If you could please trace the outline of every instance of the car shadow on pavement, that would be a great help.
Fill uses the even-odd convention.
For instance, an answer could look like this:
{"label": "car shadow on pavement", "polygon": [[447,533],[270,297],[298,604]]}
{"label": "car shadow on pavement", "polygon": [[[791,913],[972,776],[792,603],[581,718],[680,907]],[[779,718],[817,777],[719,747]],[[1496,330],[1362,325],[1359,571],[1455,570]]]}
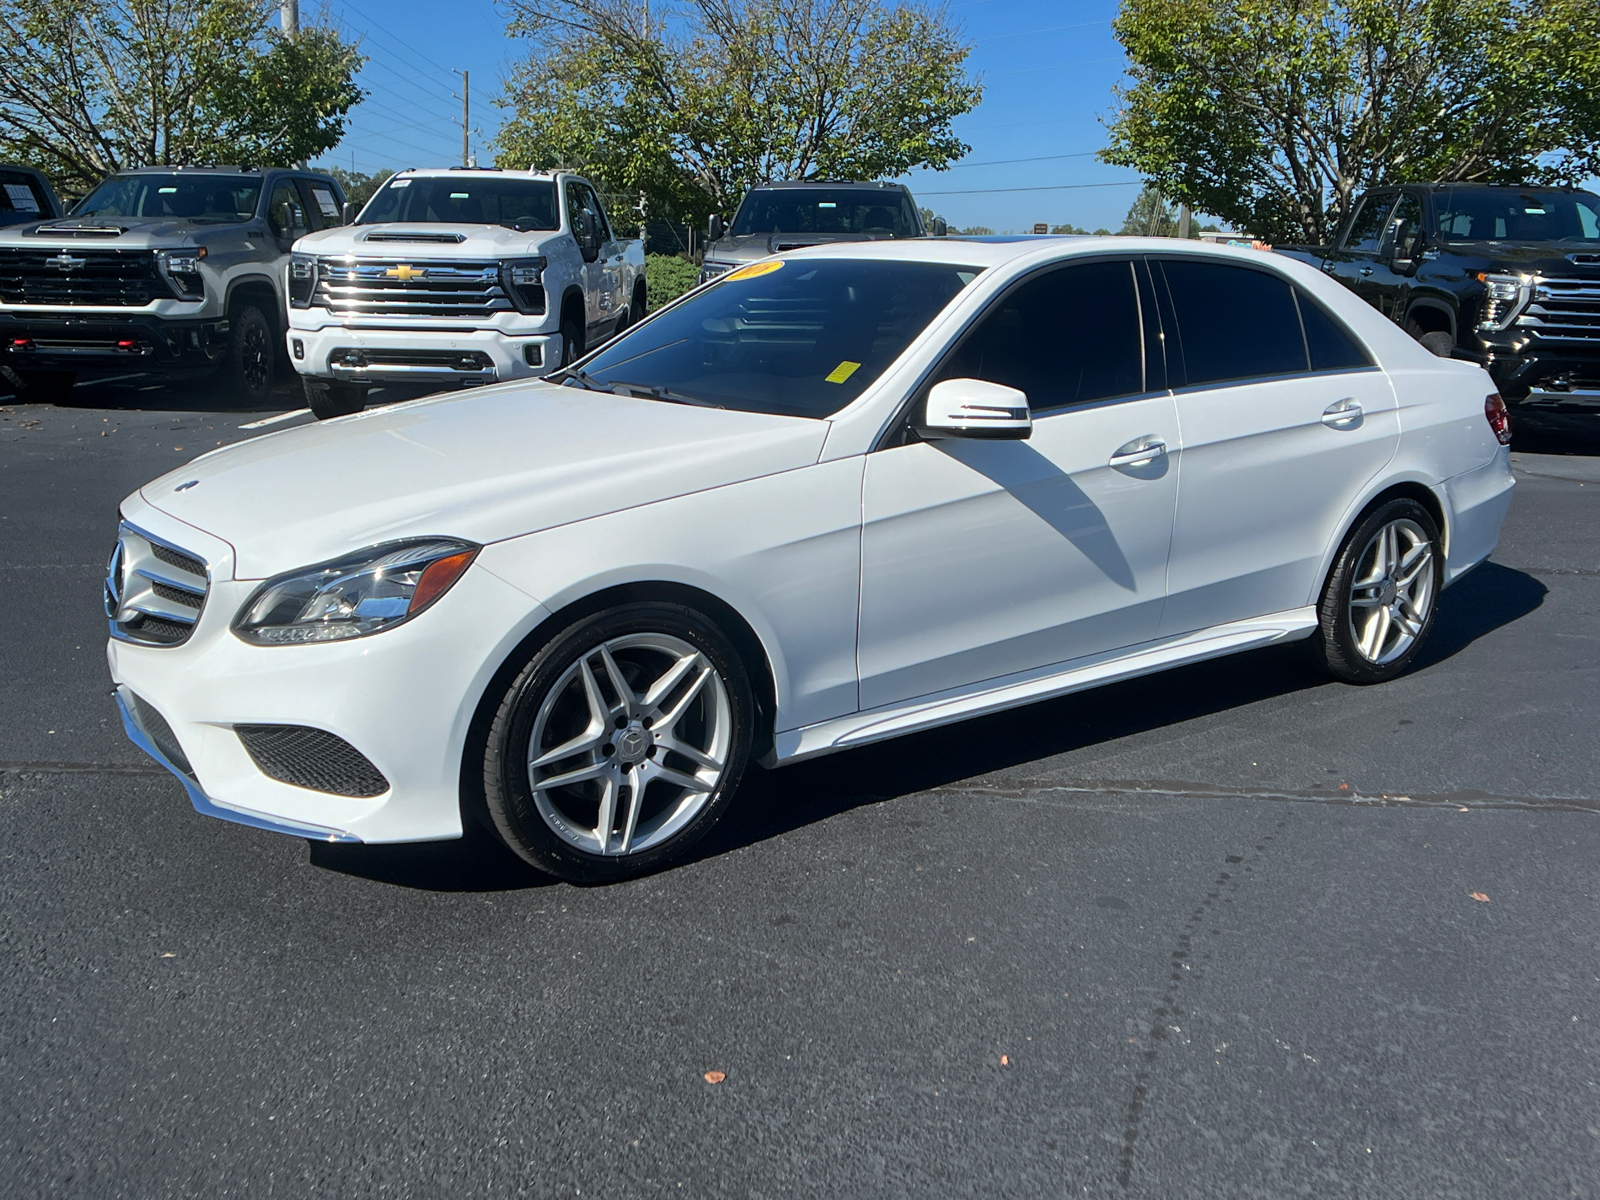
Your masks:
{"label": "car shadow on pavement", "polygon": [[[751,770],[727,818],[694,852],[694,859],[710,857],[771,838],[867,804],[935,788],[1240,707],[1320,687],[1336,687],[1313,661],[1308,644],[1296,643],[1205,662],[1072,695],[772,771]],[[1480,638],[1539,609],[1548,590],[1532,575],[1490,562],[1474,571],[1445,593],[1433,631],[1412,670],[1425,670],[1455,656]]]}
{"label": "car shadow on pavement", "polygon": [[[750,769],[723,822],[688,857],[691,862],[716,857],[872,803],[925,790],[1312,688],[1335,687],[1312,661],[1306,645],[1297,643],[1189,666],[997,714],[772,771]],[[559,882],[523,862],[470,819],[465,837],[450,841],[381,845],[309,842],[313,866],[400,887],[441,892],[485,892],[531,889]],[[1413,669],[1426,669],[1451,658],[1482,637],[1533,612],[1542,604],[1547,588],[1527,573],[1488,562],[1448,591],[1425,651]]]}

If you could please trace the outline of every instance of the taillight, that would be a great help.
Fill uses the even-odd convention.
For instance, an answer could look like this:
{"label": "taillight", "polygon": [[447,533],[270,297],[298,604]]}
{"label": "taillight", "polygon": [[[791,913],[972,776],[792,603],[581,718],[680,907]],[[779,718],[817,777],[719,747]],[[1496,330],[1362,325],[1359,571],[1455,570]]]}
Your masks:
{"label": "taillight", "polygon": [[1500,445],[1509,445],[1512,439],[1511,421],[1506,404],[1497,392],[1486,396],[1484,409],[1486,418]]}

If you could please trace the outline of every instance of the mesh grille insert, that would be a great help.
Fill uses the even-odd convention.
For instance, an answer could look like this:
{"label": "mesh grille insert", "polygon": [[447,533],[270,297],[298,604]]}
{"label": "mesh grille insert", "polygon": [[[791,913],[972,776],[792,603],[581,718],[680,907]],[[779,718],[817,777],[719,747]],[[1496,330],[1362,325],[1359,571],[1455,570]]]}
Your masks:
{"label": "mesh grille insert", "polygon": [[259,724],[234,726],[237,735],[260,770],[273,779],[314,791],[353,797],[374,797],[390,789],[388,782],[372,762],[346,741],[324,730],[296,725]]}
{"label": "mesh grille insert", "polygon": [[171,727],[159,712],[135,694],[127,691],[132,703],[133,715],[149,739],[166,758],[186,775],[193,776],[193,769],[186,757]]}
{"label": "mesh grille insert", "polygon": [[152,582],[152,591],[158,596],[197,610],[201,608],[204,598],[202,594],[160,583]]}
{"label": "mesh grille insert", "polygon": [[198,560],[159,543],[152,543],[152,553],[159,560],[203,579],[207,576],[205,565]]}

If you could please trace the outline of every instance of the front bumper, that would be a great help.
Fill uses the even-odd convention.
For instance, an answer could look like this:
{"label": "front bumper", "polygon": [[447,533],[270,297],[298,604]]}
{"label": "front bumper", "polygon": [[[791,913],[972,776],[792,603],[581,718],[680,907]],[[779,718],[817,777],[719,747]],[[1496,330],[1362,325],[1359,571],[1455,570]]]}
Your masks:
{"label": "front bumper", "polygon": [[[198,531],[147,507],[129,517],[208,562],[214,578],[192,635],[182,645],[158,646],[111,639],[106,653],[129,738],[181,779],[197,812],[265,829],[332,841],[394,842],[453,838],[461,835],[460,782],[468,729],[493,673],[546,613],[537,602],[483,568],[474,566],[425,615],[375,636],[319,645],[266,647],[247,644],[230,632],[230,622],[260,581],[232,579],[225,545],[196,535]],[[329,732],[353,746],[378,769],[390,786],[375,797],[336,794],[287,783],[264,773],[235,729],[242,725],[297,725]],[[140,723],[146,709],[165,726],[158,737]]]}
{"label": "front bumper", "polygon": [[1497,345],[1486,340],[1484,365],[1507,400],[1520,403],[1559,402],[1600,403],[1600,340],[1592,347],[1568,350],[1539,346],[1518,348],[1512,345]]}
{"label": "front bumper", "polygon": [[0,312],[0,361],[15,369],[49,369],[85,372],[116,372],[132,370],[204,368],[216,365],[228,350],[229,324],[225,318],[169,317],[147,312],[116,313],[30,310]]}
{"label": "front bumper", "polygon": [[452,330],[356,328],[335,325],[314,329],[291,327],[287,334],[288,349],[296,370],[303,375],[358,385],[392,383],[449,386],[477,385],[545,375],[561,364],[561,334],[535,329],[514,332],[495,329]]}

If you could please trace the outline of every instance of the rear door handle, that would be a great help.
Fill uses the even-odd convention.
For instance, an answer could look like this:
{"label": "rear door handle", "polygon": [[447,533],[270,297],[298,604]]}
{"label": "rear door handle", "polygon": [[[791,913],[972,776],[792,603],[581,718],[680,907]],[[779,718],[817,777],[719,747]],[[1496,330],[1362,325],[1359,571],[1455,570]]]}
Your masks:
{"label": "rear door handle", "polygon": [[1364,412],[1360,404],[1353,398],[1346,398],[1329,405],[1324,411],[1321,417],[1322,423],[1331,428],[1342,431],[1348,431],[1359,427],[1364,417]]}
{"label": "rear door handle", "polygon": [[1108,465],[1113,468],[1137,467],[1150,465],[1166,455],[1168,450],[1166,443],[1154,435],[1147,435],[1129,442],[1118,448],[1108,460]]}

